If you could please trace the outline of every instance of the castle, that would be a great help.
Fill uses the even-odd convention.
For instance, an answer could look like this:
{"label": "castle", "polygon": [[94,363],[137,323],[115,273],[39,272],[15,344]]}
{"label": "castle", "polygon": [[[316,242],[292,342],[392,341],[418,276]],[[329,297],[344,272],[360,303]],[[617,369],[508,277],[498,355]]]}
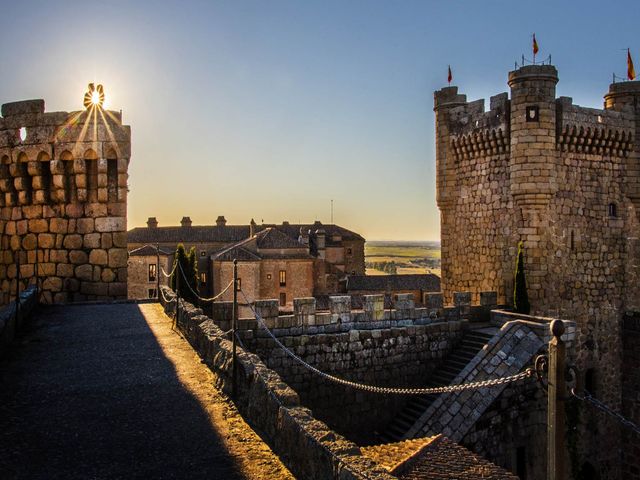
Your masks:
{"label": "castle", "polygon": [[40,301],[46,303],[60,303],[85,300],[125,299],[127,295],[127,254],[126,231],[128,166],[130,155],[130,127],[122,125],[121,113],[102,109],[101,105],[88,103],[86,110],[74,112],[45,112],[44,100],[31,100],[4,104],[0,121],[0,277],[3,304],[15,295],[18,275],[22,283],[38,283],[41,294]]}
{"label": "castle", "polygon": [[[435,92],[437,201],[441,213],[442,287],[446,302],[451,300],[454,291],[471,291],[476,298],[480,291],[497,290],[500,303],[512,304],[514,267],[518,241],[523,241],[528,292],[533,314],[575,320],[578,326],[575,362],[580,372],[578,381],[608,405],[632,415],[638,413],[637,401],[626,402],[634,389],[623,373],[624,361],[638,345],[623,344],[623,328],[633,327],[627,319],[640,310],[640,143],[640,81],[613,83],[605,97],[604,110],[575,106],[569,97],[556,98],[557,70],[553,65],[526,65],[509,73],[508,82],[511,92],[491,97],[489,111],[485,111],[484,100],[469,102],[453,85]],[[598,469],[602,478],[614,478],[619,462],[619,426],[591,412],[583,413],[579,449]],[[602,437],[607,438],[608,448],[602,448]]]}

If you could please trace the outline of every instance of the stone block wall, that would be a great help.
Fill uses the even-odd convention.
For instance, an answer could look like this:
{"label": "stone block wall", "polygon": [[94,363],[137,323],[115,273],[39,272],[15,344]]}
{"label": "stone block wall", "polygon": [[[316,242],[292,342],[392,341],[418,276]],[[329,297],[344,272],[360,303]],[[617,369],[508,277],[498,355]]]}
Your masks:
{"label": "stone block wall", "polygon": [[[295,299],[293,315],[278,315],[277,300],[257,300],[255,307],[265,324],[282,343],[304,361],[326,373],[351,381],[378,386],[406,387],[423,386],[427,378],[459,341],[469,321],[459,316],[460,306],[442,308],[442,315],[428,308],[416,308],[412,295],[400,294],[394,297],[394,309],[384,309],[384,295],[364,295],[362,310],[352,310],[350,296],[330,296],[330,311],[317,311],[314,298]],[[281,376],[300,396],[302,403],[312,409],[317,417],[348,438],[361,443],[370,441],[373,432],[382,430],[407,401],[407,397],[369,393],[335,384],[319,377],[282,351],[253,318],[239,319],[238,325],[243,343]],[[215,308],[215,321],[224,330],[230,328],[229,309],[225,304]],[[461,294],[461,302],[465,302],[469,296]]]}
{"label": "stone block wall", "polygon": [[16,276],[16,256],[19,255],[21,279],[32,283],[39,282],[42,293],[41,300],[48,303],[127,298],[127,253],[126,232],[128,163],[130,156],[130,128],[122,124],[120,112],[102,110],[100,106],[77,112],[45,112],[43,99],[3,104],[0,123],[0,280],[2,287],[2,301],[6,303],[15,290]]}
{"label": "stone block wall", "polygon": [[[622,402],[622,414],[637,425],[640,425],[640,312],[626,314],[623,320],[623,352],[622,375],[623,379]],[[630,430],[622,429],[624,450],[623,451],[622,474],[624,479],[640,479],[640,436]]]}

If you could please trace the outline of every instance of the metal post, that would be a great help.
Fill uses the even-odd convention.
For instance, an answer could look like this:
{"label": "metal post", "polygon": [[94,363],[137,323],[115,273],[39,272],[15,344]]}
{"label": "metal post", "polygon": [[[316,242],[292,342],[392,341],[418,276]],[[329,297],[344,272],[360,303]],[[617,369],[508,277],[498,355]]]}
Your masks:
{"label": "metal post", "polygon": [[237,319],[238,315],[237,288],[238,273],[237,272],[237,259],[234,259],[233,264],[233,296],[232,319],[232,397],[236,399],[236,394],[237,390],[236,385],[237,360],[236,347],[237,342],[236,337]]}
{"label": "metal post", "polygon": [[565,329],[562,320],[554,320],[551,324],[551,332],[554,336],[549,343],[548,403],[547,448],[547,480],[565,480],[565,413],[566,385],[565,375],[566,347],[565,342],[560,339]]}
{"label": "metal post", "polygon": [[174,318],[174,325],[177,325],[178,319],[178,313],[180,302],[180,285],[181,267],[180,263],[179,258],[176,258],[176,266],[175,270],[176,280],[176,308]]}
{"label": "metal post", "polygon": [[20,275],[20,259],[19,250],[16,250],[16,294],[15,298],[16,302],[15,319],[15,325],[16,331],[19,326],[20,318],[20,284],[21,280]]}
{"label": "metal post", "polygon": [[159,243],[157,243],[156,246],[157,255],[156,272],[156,297],[159,301],[160,297],[159,289],[160,287],[160,271],[161,273],[160,264]]}

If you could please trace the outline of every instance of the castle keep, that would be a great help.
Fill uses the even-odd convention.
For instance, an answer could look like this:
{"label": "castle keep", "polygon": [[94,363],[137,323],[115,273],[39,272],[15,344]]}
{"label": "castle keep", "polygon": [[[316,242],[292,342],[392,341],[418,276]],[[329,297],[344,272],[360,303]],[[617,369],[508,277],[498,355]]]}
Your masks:
{"label": "castle keep", "polygon": [[16,255],[19,255],[20,276],[24,283],[39,283],[44,303],[127,298],[126,208],[127,204],[127,173],[130,154],[130,127],[122,125],[120,113],[102,109],[98,104],[77,112],[46,112],[43,99],[3,104],[0,123],[0,279],[4,304],[16,290]]}
{"label": "castle keep", "polygon": [[[556,98],[557,70],[553,65],[527,65],[509,73],[510,99],[506,92],[491,98],[489,111],[485,111],[483,100],[469,102],[454,86],[435,91],[437,187],[437,201],[441,212],[442,288],[446,301],[451,299],[454,291],[471,291],[474,296],[485,290],[498,291],[499,303],[512,304],[514,266],[518,241],[524,242],[526,276],[532,314],[570,319],[577,321],[576,363],[586,387],[607,404],[619,410],[623,401],[622,352],[622,320],[625,313],[640,310],[639,274],[640,270],[640,175],[638,134],[640,127],[640,82],[613,83],[605,97],[604,110],[575,106],[569,97]],[[581,417],[588,426],[580,450],[599,465],[602,478],[614,478],[618,460],[617,427],[599,417]],[[611,439],[610,448],[602,449],[597,434]]]}

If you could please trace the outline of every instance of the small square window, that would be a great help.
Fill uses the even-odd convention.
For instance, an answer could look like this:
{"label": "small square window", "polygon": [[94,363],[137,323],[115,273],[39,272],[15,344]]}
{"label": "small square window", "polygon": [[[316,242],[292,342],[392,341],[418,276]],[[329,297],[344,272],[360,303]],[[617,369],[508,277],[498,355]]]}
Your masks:
{"label": "small square window", "polygon": [[350,256],[352,255],[352,248],[347,248],[347,255]]}
{"label": "small square window", "polygon": [[538,122],[539,120],[539,107],[537,106],[527,106],[526,109],[526,121],[529,122]]}
{"label": "small square window", "polygon": [[206,255],[206,251],[204,250],[203,250],[200,252],[200,256],[203,257],[207,256]]}
{"label": "small square window", "polygon": [[267,274],[266,276],[267,280],[271,280],[272,279],[272,275],[271,274]]}

